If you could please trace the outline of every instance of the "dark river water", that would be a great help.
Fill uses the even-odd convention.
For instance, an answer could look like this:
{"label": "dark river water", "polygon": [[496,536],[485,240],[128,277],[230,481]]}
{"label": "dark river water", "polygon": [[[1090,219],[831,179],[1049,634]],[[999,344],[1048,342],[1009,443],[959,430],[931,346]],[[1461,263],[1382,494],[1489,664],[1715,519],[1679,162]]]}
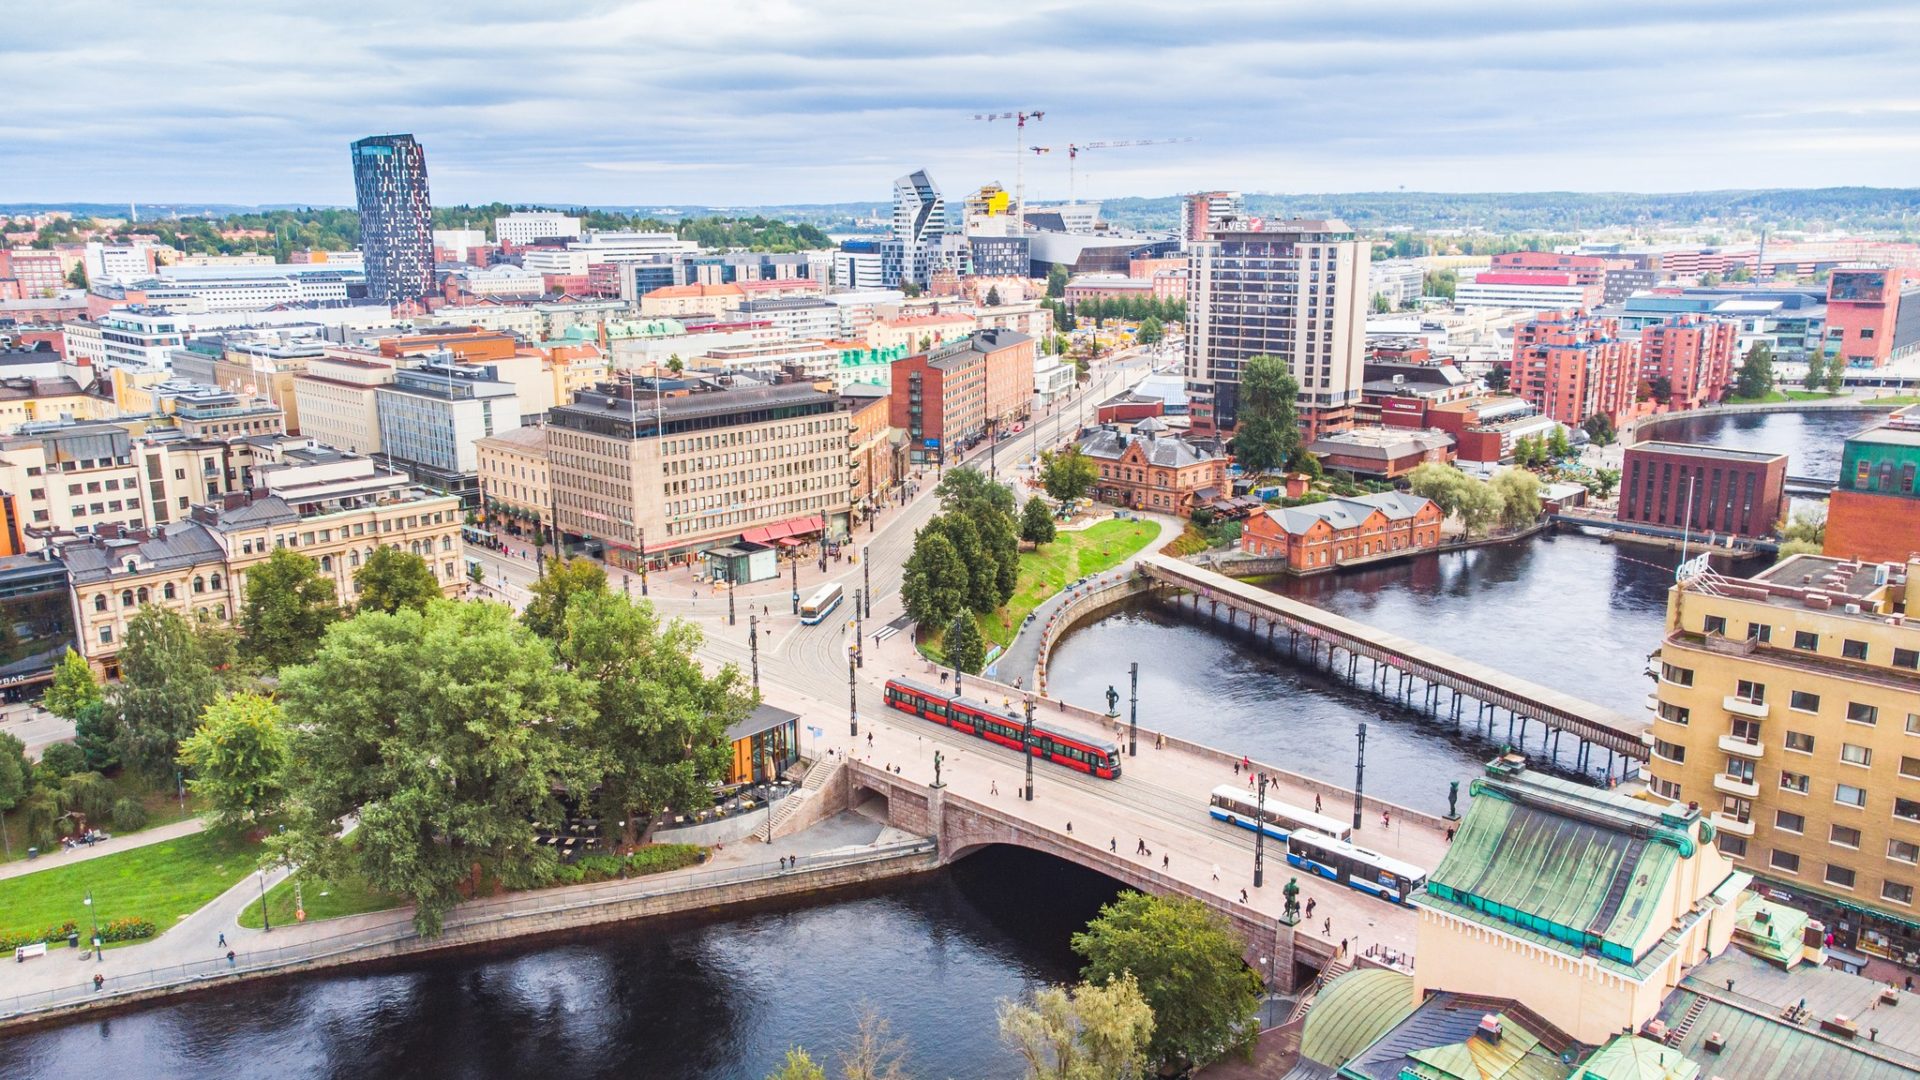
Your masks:
{"label": "dark river water", "polygon": [[[332,1077],[379,1080],[419,1077],[611,1077],[674,1080],[760,1080],[793,1044],[830,1059],[871,1003],[909,1044],[916,1077],[1015,1078],[1021,1067],[997,1041],[995,1002],[1043,983],[1073,979],[1077,966],[1066,941],[1115,889],[1106,879],[1033,853],[991,849],[940,873],[883,889],[705,918],[638,923],[486,953],[465,953],[372,971],[298,978],[0,1040],[0,1078]],[[1099,704],[1109,683],[1126,692],[1126,664],[1140,661],[1142,721],[1345,784],[1353,780],[1355,725],[1368,721],[1367,791],[1418,809],[1444,811],[1447,780],[1473,777],[1493,746],[1471,731],[1406,710],[1230,638],[1162,607],[1128,611],[1072,634],[1054,655],[1052,685],[1073,700]],[[1658,644],[1674,553],[1563,535],[1272,585],[1285,593],[1636,715],[1644,708],[1646,655]],[[1657,437],[1788,452],[1794,475],[1835,475],[1841,439],[1869,417],[1821,412],[1684,421],[1662,428]]]}

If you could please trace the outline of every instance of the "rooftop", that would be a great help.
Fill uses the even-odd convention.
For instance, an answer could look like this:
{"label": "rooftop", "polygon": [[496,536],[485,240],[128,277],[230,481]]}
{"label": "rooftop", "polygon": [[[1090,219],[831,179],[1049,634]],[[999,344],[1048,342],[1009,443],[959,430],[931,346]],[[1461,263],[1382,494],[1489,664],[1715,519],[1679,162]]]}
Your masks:
{"label": "rooftop", "polygon": [[[1788,971],[1739,950],[1730,950],[1694,969],[1663,1005],[1659,1018],[1674,1028],[1699,1005],[1699,1013],[1675,1048],[1702,1063],[1716,1076],[1769,1080],[1808,1077],[1843,1080],[1914,1076],[1920,1063],[1920,996],[1899,991],[1897,1007],[1876,1006],[1886,984],[1834,968],[1802,965]],[[1859,1036],[1851,1037],[1824,1030],[1821,1022],[1844,1017],[1858,1025]],[[1806,1012],[1797,1022],[1786,1017],[1804,1001]],[[1704,1043],[1716,1035],[1723,1045],[1710,1051]]]}
{"label": "rooftop", "polygon": [[1216,459],[1217,455],[1200,449],[1183,439],[1145,434],[1123,434],[1111,427],[1104,427],[1091,432],[1078,444],[1081,452],[1096,459],[1117,460],[1132,446],[1139,444],[1149,465],[1176,468],[1200,464]]}
{"label": "rooftop", "polygon": [[1700,458],[1715,461],[1744,461],[1765,463],[1777,460],[1784,461],[1788,455],[1784,453],[1732,449],[1711,446],[1659,441],[1646,441],[1626,448],[1631,453],[1649,452]]}
{"label": "rooftop", "polygon": [[1394,521],[1405,520],[1419,513],[1431,500],[1399,492],[1387,492],[1349,498],[1338,498],[1300,506],[1268,509],[1265,514],[1290,535],[1301,535],[1323,520],[1337,531],[1359,527],[1376,509]]}
{"label": "rooftop", "polygon": [[1453,445],[1453,437],[1440,431],[1381,427],[1356,427],[1347,431],[1325,436],[1309,444],[1308,451],[1318,454],[1335,454],[1383,459],[1399,458],[1428,452]]}

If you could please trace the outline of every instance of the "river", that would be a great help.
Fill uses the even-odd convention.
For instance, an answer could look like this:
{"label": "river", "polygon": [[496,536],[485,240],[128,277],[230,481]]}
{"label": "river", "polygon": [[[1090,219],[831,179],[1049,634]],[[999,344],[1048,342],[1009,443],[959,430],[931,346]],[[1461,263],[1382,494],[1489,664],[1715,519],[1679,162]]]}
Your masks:
{"label": "river", "polygon": [[[355,1077],[642,1077],[669,1080],[760,1080],[794,1043],[830,1053],[846,1039],[862,1003],[874,1003],[911,1047],[916,1077],[1018,1077],[1020,1064],[997,1042],[994,1003],[1046,982],[1071,980],[1077,967],[1066,941],[1116,888],[1107,879],[1030,852],[991,848],[944,871],[892,886],[706,917],[608,927],[513,948],[421,959],[365,971],[307,976],[159,1004],[101,1021],[83,1021],[0,1040],[0,1080],[133,1077]],[[1492,748],[1469,731],[1408,712],[1158,608],[1137,608],[1074,632],[1054,653],[1052,684],[1076,702],[1103,704],[1107,684],[1126,692],[1126,663],[1140,660],[1142,721],[1343,783],[1353,781],[1355,725],[1368,721],[1366,790],[1416,808],[1444,811],[1447,780],[1473,777]],[[1632,713],[1644,707],[1646,655],[1657,643],[1674,553],[1562,535],[1272,585],[1280,591]],[[1866,422],[1862,413],[1720,417],[1672,424],[1659,437],[1788,451],[1795,475],[1834,475],[1842,437]]]}

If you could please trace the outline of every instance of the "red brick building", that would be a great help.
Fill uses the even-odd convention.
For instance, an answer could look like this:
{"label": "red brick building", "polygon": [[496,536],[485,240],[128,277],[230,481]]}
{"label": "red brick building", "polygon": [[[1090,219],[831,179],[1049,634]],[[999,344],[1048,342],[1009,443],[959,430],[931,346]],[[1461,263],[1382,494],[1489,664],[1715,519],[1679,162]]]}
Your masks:
{"label": "red brick building", "polygon": [[1910,270],[1879,268],[1844,268],[1834,270],[1829,281],[1824,356],[1853,368],[1878,368],[1920,349],[1920,275]]}
{"label": "red brick building", "polygon": [[1652,387],[1654,380],[1665,379],[1670,391],[1662,408],[1669,410],[1692,409],[1717,402],[1733,381],[1739,332],[1734,321],[1687,315],[1642,330],[1639,346],[1641,378]]}
{"label": "red brick building", "polygon": [[897,361],[891,367],[889,424],[907,432],[913,462],[943,462],[987,437],[990,423],[1000,431],[1031,416],[1035,345],[1032,337],[1011,330],[980,330],[967,337]]}
{"label": "red brick building", "polygon": [[1697,534],[1715,533],[1757,537],[1773,534],[1785,517],[1786,455],[1668,442],[1645,442],[1625,449],[1618,512],[1619,521],[1685,528]]}
{"label": "red brick building", "polygon": [[1325,436],[1308,444],[1306,449],[1317,458],[1325,469],[1346,471],[1361,476],[1389,479],[1400,477],[1426,462],[1445,464],[1453,460],[1454,439],[1445,433],[1427,429],[1413,430],[1394,427],[1355,427],[1346,431]]}
{"label": "red brick building", "polygon": [[[1905,562],[1920,551],[1920,405],[1903,410],[1846,439],[1839,485],[1830,498],[1824,545],[1826,555],[1872,562]],[[1909,601],[1909,617],[1915,609]]]}
{"label": "red brick building", "polygon": [[1431,500],[1405,493],[1389,492],[1352,498],[1343,498],[1295,507],[1270,509],[1247,518],[1241,538],[1241,549],[1250,555],[1285,559],[1290,573],[1316,573],[1357,561],[1368,561],[1438,549],[1444,515]]}
{"label": "red brick building", "polygon": [[1134,509],[1190,516],[1195,508],[1220,498],[1227,490],[1227,458],[1166,434],[1167,428],[1159,419],[1147,418],[1134,425],[1131,434],[1122,434],[1114,427],[1104,427],[1089,434],[1079,444],[1080,451],[1097,462],[1101,474],[1093,494],[1103,502]]}
{"label": "red brick building", "polygon": [[1551,418],[1567,426],[1578,426],[1595,414],[1605,414],[1618,428],[1636,413],[1640,378],[1637,343],[1621,336],[1618,320],[1570,312],[1544,312],[1514,328],[1510,383],[1511,390]]}

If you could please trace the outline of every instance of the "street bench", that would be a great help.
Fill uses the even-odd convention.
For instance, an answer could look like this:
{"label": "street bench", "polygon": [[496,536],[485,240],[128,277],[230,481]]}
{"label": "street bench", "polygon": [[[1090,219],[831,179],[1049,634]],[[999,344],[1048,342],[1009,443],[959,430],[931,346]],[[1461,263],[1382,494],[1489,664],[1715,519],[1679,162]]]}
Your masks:
{"label": "street bench", "polygon": [[44,956],[47,952],[47,943],[42,942],[19,946],[14,951],[16,962],[21,963],[32,957]]}

